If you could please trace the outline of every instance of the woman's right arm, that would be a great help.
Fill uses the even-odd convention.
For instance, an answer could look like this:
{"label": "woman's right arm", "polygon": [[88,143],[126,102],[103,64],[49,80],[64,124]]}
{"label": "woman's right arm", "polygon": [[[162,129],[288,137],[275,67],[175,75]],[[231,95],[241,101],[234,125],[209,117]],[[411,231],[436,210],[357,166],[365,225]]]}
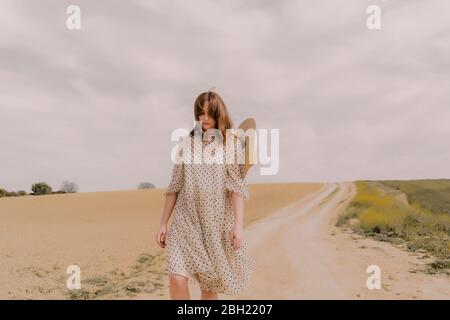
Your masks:
{"label": "woman's right arm", "polygon": [[165,202],[162,216],[160,225],[167,225],[169,219],[172,213],[175,206],[178,195],[178,193],[171,193],[167,195],[166,194],[166,198]]}
{"label": "woman's right arm", "polygon": [[166,198],[160,223],[160,224],[156,237],[156,241],[158,245],[162,248],[165,248],[165,244],[167,229],[167,224],[175,206],[178,195],[178,193],[170,193],[166,195]]}
{"label": "woman's right arm", "polygon": [[161,219],[159,229],[156,236],[156,242],[161,248],[165,247],[166,234],[167,230],[167,224],[170,217],[173,211],[178,197],[178,193],[182,188],[184,184],[184,165],[182,159],[182,143],[180,142],[177,147],[176,157],[174,166],[173,164],[172,175],[171,180],[167,188],[163,194],[166,198]]}
{"label": "woman's right arm", "polygon": [[167,224],[170,217],[174,209],[178,197],[178,193],[184,185],[184,168],[183,164],[174,164],[172,172],[172,177],[167,189],[163,194],[166,198],[160,223],[156,237],[156,242],[161,248],[165,248],[165,244],[167,229]]}

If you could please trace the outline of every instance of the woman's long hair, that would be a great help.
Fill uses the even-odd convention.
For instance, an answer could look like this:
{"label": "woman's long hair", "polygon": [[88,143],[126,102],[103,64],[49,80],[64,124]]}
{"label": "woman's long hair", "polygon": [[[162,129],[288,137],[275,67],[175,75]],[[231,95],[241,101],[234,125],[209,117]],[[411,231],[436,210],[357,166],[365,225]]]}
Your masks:
{"label": "woman's long hair", "polygon": [[[210,90],[202,93],[196,98],[194,105],[194,116],[196,121],[199,121],[199,116],[204,110],[205,102],[208,102],[208,113],[215,121],[215,128],[220,130],[222,134],[223,139],[223,143],[226,144],[226,129],[232,129],[233,125],[230,115],[226,106],[223,100],[218,93]],[[195,136],[194,135],[195,128],[190,133],[191,136]]]}

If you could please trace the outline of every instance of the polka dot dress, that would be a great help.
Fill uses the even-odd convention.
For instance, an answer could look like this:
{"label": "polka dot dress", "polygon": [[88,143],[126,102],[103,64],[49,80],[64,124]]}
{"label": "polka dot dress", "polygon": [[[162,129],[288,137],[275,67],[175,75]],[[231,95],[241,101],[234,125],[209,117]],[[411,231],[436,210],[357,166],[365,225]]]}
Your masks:
{"label": "polka dot dress", "polygon": [[[230,148],[224,146],[222,142],[214,136],[208,140],[188,135],[182,139],[179,143],[170,183],[164,194],[178,193],[177,200],[174,208],[172,222],[166,236],[167,260],[167,270],[169,274],[177,274],[187,276],[190,282],[198,283],[201,289],[228,295],[236,295],[248,287],[255,261],[248,254],[248,250],[245,237],[240,249],[233,249],[231,241],[231,235],[234,219],[231,200],[231,191],[236,192],[247,201],[250,197],[249,189],[242,171],[243,165],[236,161],[229,163],[224,156],[229,150],[233,150],[238,159],[243,159],[243,152],[239,138],[234,138]],[[213,162],[218,159],[222,159],[222,163]]]}

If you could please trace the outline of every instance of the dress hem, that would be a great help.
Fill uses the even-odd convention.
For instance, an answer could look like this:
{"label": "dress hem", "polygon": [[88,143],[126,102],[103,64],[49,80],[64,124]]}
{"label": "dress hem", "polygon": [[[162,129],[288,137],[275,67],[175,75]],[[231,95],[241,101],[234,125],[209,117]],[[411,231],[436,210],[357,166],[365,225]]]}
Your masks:
{"label": "dress hem", "polygon": [[195,278],[191,272],[190,276],[185,272],[176,271],[172,271],[167,273],[170,276],[175,275],[179,275],[187,278],[189,283],[195,284],[199,286],[201,290],[208,291],[213,293],[225,295],[230,296],[234,296],[239,294],[248,289],[250,280],[237,291],[217,291],[212,288],[206,287]]}

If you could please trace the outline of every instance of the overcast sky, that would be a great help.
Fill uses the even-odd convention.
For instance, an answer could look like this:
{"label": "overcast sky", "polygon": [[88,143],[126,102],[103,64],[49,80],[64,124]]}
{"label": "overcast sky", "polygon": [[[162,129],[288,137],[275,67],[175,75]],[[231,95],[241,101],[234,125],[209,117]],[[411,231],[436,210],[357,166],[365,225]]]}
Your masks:
{"label": "overcast sky", "polygon": [[[450,0],[355,0],[229,1],[198,0],[194,1],[42,1],[1,0],[0,8],[0,186],[9,190],[30,190],[32,182],[45,181],[57,190],[63,180],[75,181],[83,192],[134,189],[141,182],[152,182],[158,187],[167,187],[171,172],[170,153],[174,144],[169,137],[175,128],[191,129],[193,122],[193,103],[198,94],[214,86],[226,102],[236,126],[247,117],[254,117],[259,128],[280,129],[280,166],[277,175],[261,176],[258,164],[249,172],[248,183],[279,182],[339,181],[361,179],[450,178]],[[381,31],[368,30],[366,9],[372,3],[381,7]],[[81,8],[81,30],[68,30],[66,7],[77,3]]]}

